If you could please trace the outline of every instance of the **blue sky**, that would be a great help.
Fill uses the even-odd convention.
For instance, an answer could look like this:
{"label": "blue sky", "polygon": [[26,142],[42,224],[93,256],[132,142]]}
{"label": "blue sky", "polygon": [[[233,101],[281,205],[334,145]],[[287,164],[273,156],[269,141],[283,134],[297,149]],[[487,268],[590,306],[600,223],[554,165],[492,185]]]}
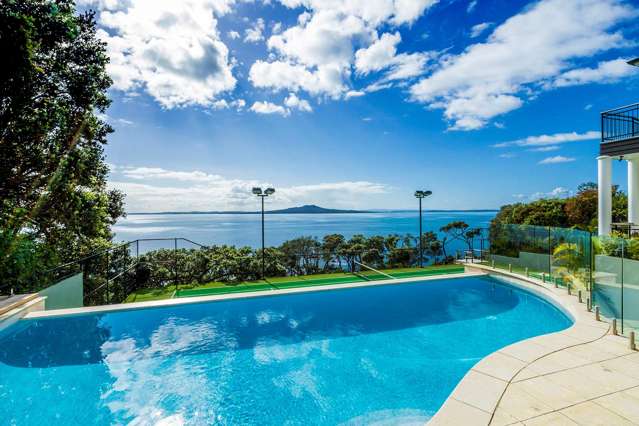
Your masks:
{"label": "blue sky", "polygon": [[[419,187],[435,192],[424,206],[437,209],[496,208],[505,203],[566,194],[582,182],[595,181],[600,111],[638,101],[639,69],[625,64],[626,60],[639,55],[639,3],[619,0],[544,0],[535,2],[483,0],[279,0],[261,1],[223,0],[79,0],[79,7],[96,9],[101,37],[107,42],[111,63],[108,70],[114,80],[107,119],[116,129],[105,152],[111,167],[110,186],[126,191],[128,211],[255,209],[256,201],[249,192],[253,185],[272,185],[278,190],[269,203],[273,208],[311,203],[329,207],[358,208],[413,208],[417,204],[411,194]],[[625,188],[625,164],[617,163],[613,180]]]}

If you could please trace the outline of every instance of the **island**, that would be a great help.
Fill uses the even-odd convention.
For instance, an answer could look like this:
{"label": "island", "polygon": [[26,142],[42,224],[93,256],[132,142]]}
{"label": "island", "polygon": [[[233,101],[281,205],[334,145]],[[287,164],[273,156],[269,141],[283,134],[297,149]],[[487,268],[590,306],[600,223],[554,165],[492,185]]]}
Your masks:
{"label": "island", "polygon": [[[316,205],[304,205],[301,206],[275,210],[265,211],[265,214],[345,214],[374,213],[373,211],[355,210],[348,210],[324,208]],[[261,211],[186,211],[182,212],[174,211],[168,211],[164,212],[130,212],[129,215],[142,215],[165,214],[259,214]]]}

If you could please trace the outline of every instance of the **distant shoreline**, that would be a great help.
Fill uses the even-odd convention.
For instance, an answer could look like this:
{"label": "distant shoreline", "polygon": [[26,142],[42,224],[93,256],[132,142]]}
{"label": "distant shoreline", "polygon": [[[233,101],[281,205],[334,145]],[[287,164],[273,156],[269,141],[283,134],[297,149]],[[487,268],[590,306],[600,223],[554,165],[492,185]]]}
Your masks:
{"label": "distant shoreline", "polygon": [[[306,214],[310,215],[315,214],[360,214],[383,213],[417,213],[419,210],[401,209],[396,210],[337,210],[312,212],[292,211],[283,211],[279,210],[265,211],[265,214]],[[169,212],[130,212],[126,215],[189,215],[193,214],[200,215],[250,215],[261,214],[261,211],[198,211],[176,212],[167,211]],[[444,209],[423,209],[424,213],[432,212],[439,213],[453,212],[474,213],[487,213],[498,212],[498,209],[454,209],[450,210]]]}

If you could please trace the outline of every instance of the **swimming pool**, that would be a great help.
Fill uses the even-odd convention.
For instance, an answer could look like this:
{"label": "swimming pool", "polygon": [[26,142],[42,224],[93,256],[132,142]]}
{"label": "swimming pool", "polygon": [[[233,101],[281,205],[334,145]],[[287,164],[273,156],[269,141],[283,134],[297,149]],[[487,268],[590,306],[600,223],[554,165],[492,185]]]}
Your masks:
{"label": "swimming pool", "polygon": [[488,277],[469,277],[421,282],[191,304],[96,314],[23,320],[0,335],[0,419],[9,424],[205,424],[422,424],[436,412],[465,373],[484,356],[515,341],[569,327],[573,321],[554,305],[529,292]]}

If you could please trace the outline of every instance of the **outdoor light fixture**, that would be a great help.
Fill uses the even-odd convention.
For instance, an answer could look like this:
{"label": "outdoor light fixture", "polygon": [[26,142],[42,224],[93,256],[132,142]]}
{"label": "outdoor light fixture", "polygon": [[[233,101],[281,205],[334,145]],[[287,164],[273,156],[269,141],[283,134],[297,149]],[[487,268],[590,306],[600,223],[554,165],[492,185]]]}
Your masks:
{"label": "outdoor light fixture", "polygon": [[420,250],[419,264],[420,268],[423,267],[423,257],[422,236],[422,199],[431,195],[432,195],[432,191],[428,190],[425,191],[421,190],[416,190],[414,196],[419,199],[419,252]]}
{"label": "outdoor light fixture", "polygon": [[432,193],[432,191],[427,191],[417,190],[419,191],[415,191],[415,197],[420,198],[424,198],[431,195]]}
{"label": "outdoor light fixture", "polygon": [[637,58],[635,58],[627,62],[630,65],[639,67],[639,57]]}
{"label": "outdoor light fixture", "polygon": [[262,279],[265,279],[265,238],[264,203],[264,198],[271,195],[275,193],[275,189],[271,187],[267,188],[263,191],[260,187],[253,187],[251,193],[261,198],[261,220],[262,242]]}

